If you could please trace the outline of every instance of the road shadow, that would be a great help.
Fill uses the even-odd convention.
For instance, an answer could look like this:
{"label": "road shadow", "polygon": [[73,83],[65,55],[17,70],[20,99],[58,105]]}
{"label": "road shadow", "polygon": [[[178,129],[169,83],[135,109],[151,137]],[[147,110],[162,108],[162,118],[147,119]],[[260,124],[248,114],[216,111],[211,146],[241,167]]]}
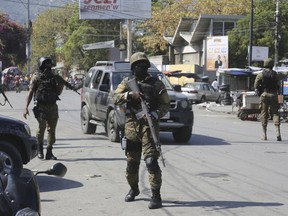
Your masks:
{"label": "road shadow", "polygon": [[231,145],[231,144],[222,139],[205,135],[193,134],[190,139],[187,143],[180,143],[175,141],[172,134],[170,133],[160,133],[160,140],[163,145],[194,145],[192,146],[199,145],[214,145],[212,146],[219,145]]}
{"label": "road shadow", "polygon": [[[163,207],[210,207],[212,211],[213,210],[219,210],[236,208],[255,207],[272,207],[285,205],[283,203],[269,202],[257,202],[237,201],[172,201],[164,200],[163,203]],[[149,201],[149,199],[146,200]]]}
{"label": "road shadow", "polygon": [[36,176],[39,187],[40,193],[44,192],[57,191],[70,189],[74,188],[78,188],[83,186],[84,185],[80,183],[75,181],[63,178],[50,176]]}
{"label": "road shadow", "polygon": [[[271,202],[258,202],[238,201],[178,201],[162,200],[162,204],[164,208],[173,207],[204,207],[209,208],[212,210],[234,209],[236,208],[255,207],[274,207],[281,206],[285,205],[283,203]],[[138,199],[136,197],[135,201],[145,201],[149,202],[152,200],[147,198],[142,198]]]}
{"label": "road shadow", "polygon": [[86,161],[126,161],[126,158],[122,157],[124,158],[114,158],[116,157],[110,158],[94,158],[88,157],[90,158],[79,158],[63,159],[57,159],[57,161],[68,162]]}

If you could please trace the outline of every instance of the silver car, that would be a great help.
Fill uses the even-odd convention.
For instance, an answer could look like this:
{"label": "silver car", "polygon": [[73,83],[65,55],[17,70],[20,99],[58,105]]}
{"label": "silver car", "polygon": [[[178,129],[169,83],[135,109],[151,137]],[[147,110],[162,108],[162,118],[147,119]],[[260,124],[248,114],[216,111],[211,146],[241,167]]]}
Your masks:
{"label": "silver car", "polygon": [[202,103],[208,101],[213,101],[217,103],[220,103],[221,101],[221,96],[220,92],[212,87],[209,83],[203,82],[193,82],[189,83],[186,83],[181,89],[183,93],[187,95],[190,100],[194,103]]}

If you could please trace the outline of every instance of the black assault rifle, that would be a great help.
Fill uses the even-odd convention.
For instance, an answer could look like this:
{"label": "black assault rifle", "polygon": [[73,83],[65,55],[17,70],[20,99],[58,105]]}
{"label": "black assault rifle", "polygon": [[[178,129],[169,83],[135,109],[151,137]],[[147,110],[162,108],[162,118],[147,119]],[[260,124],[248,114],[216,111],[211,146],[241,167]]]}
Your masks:
{"label": "black assault rifle", "polygon": [[62,81],[65,86],[69,88],[69,89],[74,91],[75,92],[79,95],[81,94],[70,84],[70,83],[66,81],[62,78],[63,81]]}
{"label": "black assault rifle", "polygon": [[[138,113],[136,115],[137,120],[141,119],[145,117],[148,123],[153,139],[156,148],[159,153],[163,165],[165,168],[165,164],[161,149],[161,144],[156,133],[153,122],[152,123],[151,115],[148,108],[147,103],[141,96],[141,105],[142,111],[141,111]],[[135,79],[130,79],[127,84],[131,90],[136,92],[140,92],[139,87]]]}
{"label": "black assault rifle", "polygon": [[57,80],[67,87],[71,90],[75,91],[79,96],[81,94],[68,82],[63,79],[60,75],[56,74],[53,73],[50,69],[46,68],[43,72],[44,73],[50,73],[50,75],[54,76],[56,79]]}
{"label": "black assault rifle", "polygon": [[[0,87],[0,92],[1,92],[5,100],[4,105],[3,105],[4,107],[6,100],[12,109],[13,108],[6,95],[2,89]],[[2,104],[1,103],[1,105],[2,105]]]}

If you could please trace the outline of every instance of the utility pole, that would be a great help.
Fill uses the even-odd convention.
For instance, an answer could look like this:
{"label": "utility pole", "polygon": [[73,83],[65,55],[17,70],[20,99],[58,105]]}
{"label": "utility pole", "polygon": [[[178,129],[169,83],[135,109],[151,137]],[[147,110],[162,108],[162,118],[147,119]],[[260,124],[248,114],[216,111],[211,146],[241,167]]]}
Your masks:
{"label": "utility pole", "polygon": [[132,20],[128,20],[127,25],[127,58],[129,61],[132,54]]}
{"label": "utility pole", "polygon": [[280,37],[279,32],[279,0],[276,0],[276,4],[275,19],[275,26],[276,24],[275,29],[275,53],[274,62],[274,66],[276,66],[278,62],[278,58],[279,44]]}
{"label": "utility pole", "polygon": [[26,49],[27,65],[27,74],[29,77],[30,73],[30,68],[31,52],[31,40],[32,26],[32,22],[30,20],[30,0],[27,0],[27,17],[26,32],[27,36]]}
{"label": "utility pole", "polygon": [[249,41],[249,46],[248,61],[248,66],[251,66],[252,60],[252,55],[253,39],[253,19],[254,9],[254,5],[253,0],[251,0],[250,17],[250,26]]}

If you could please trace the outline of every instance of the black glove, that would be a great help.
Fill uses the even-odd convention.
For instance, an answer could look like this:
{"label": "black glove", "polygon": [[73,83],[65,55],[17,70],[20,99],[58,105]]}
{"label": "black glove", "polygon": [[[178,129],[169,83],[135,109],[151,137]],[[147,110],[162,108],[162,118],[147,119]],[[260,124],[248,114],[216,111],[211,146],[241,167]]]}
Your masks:
{"label": "black glove", "polygon": [[137,102],[141,101],[142,94],[139,92],[138,92],[133,91],[129,92],[127,97],[129,98],[127,99],[130,99],[134,101],[138,101]]}

